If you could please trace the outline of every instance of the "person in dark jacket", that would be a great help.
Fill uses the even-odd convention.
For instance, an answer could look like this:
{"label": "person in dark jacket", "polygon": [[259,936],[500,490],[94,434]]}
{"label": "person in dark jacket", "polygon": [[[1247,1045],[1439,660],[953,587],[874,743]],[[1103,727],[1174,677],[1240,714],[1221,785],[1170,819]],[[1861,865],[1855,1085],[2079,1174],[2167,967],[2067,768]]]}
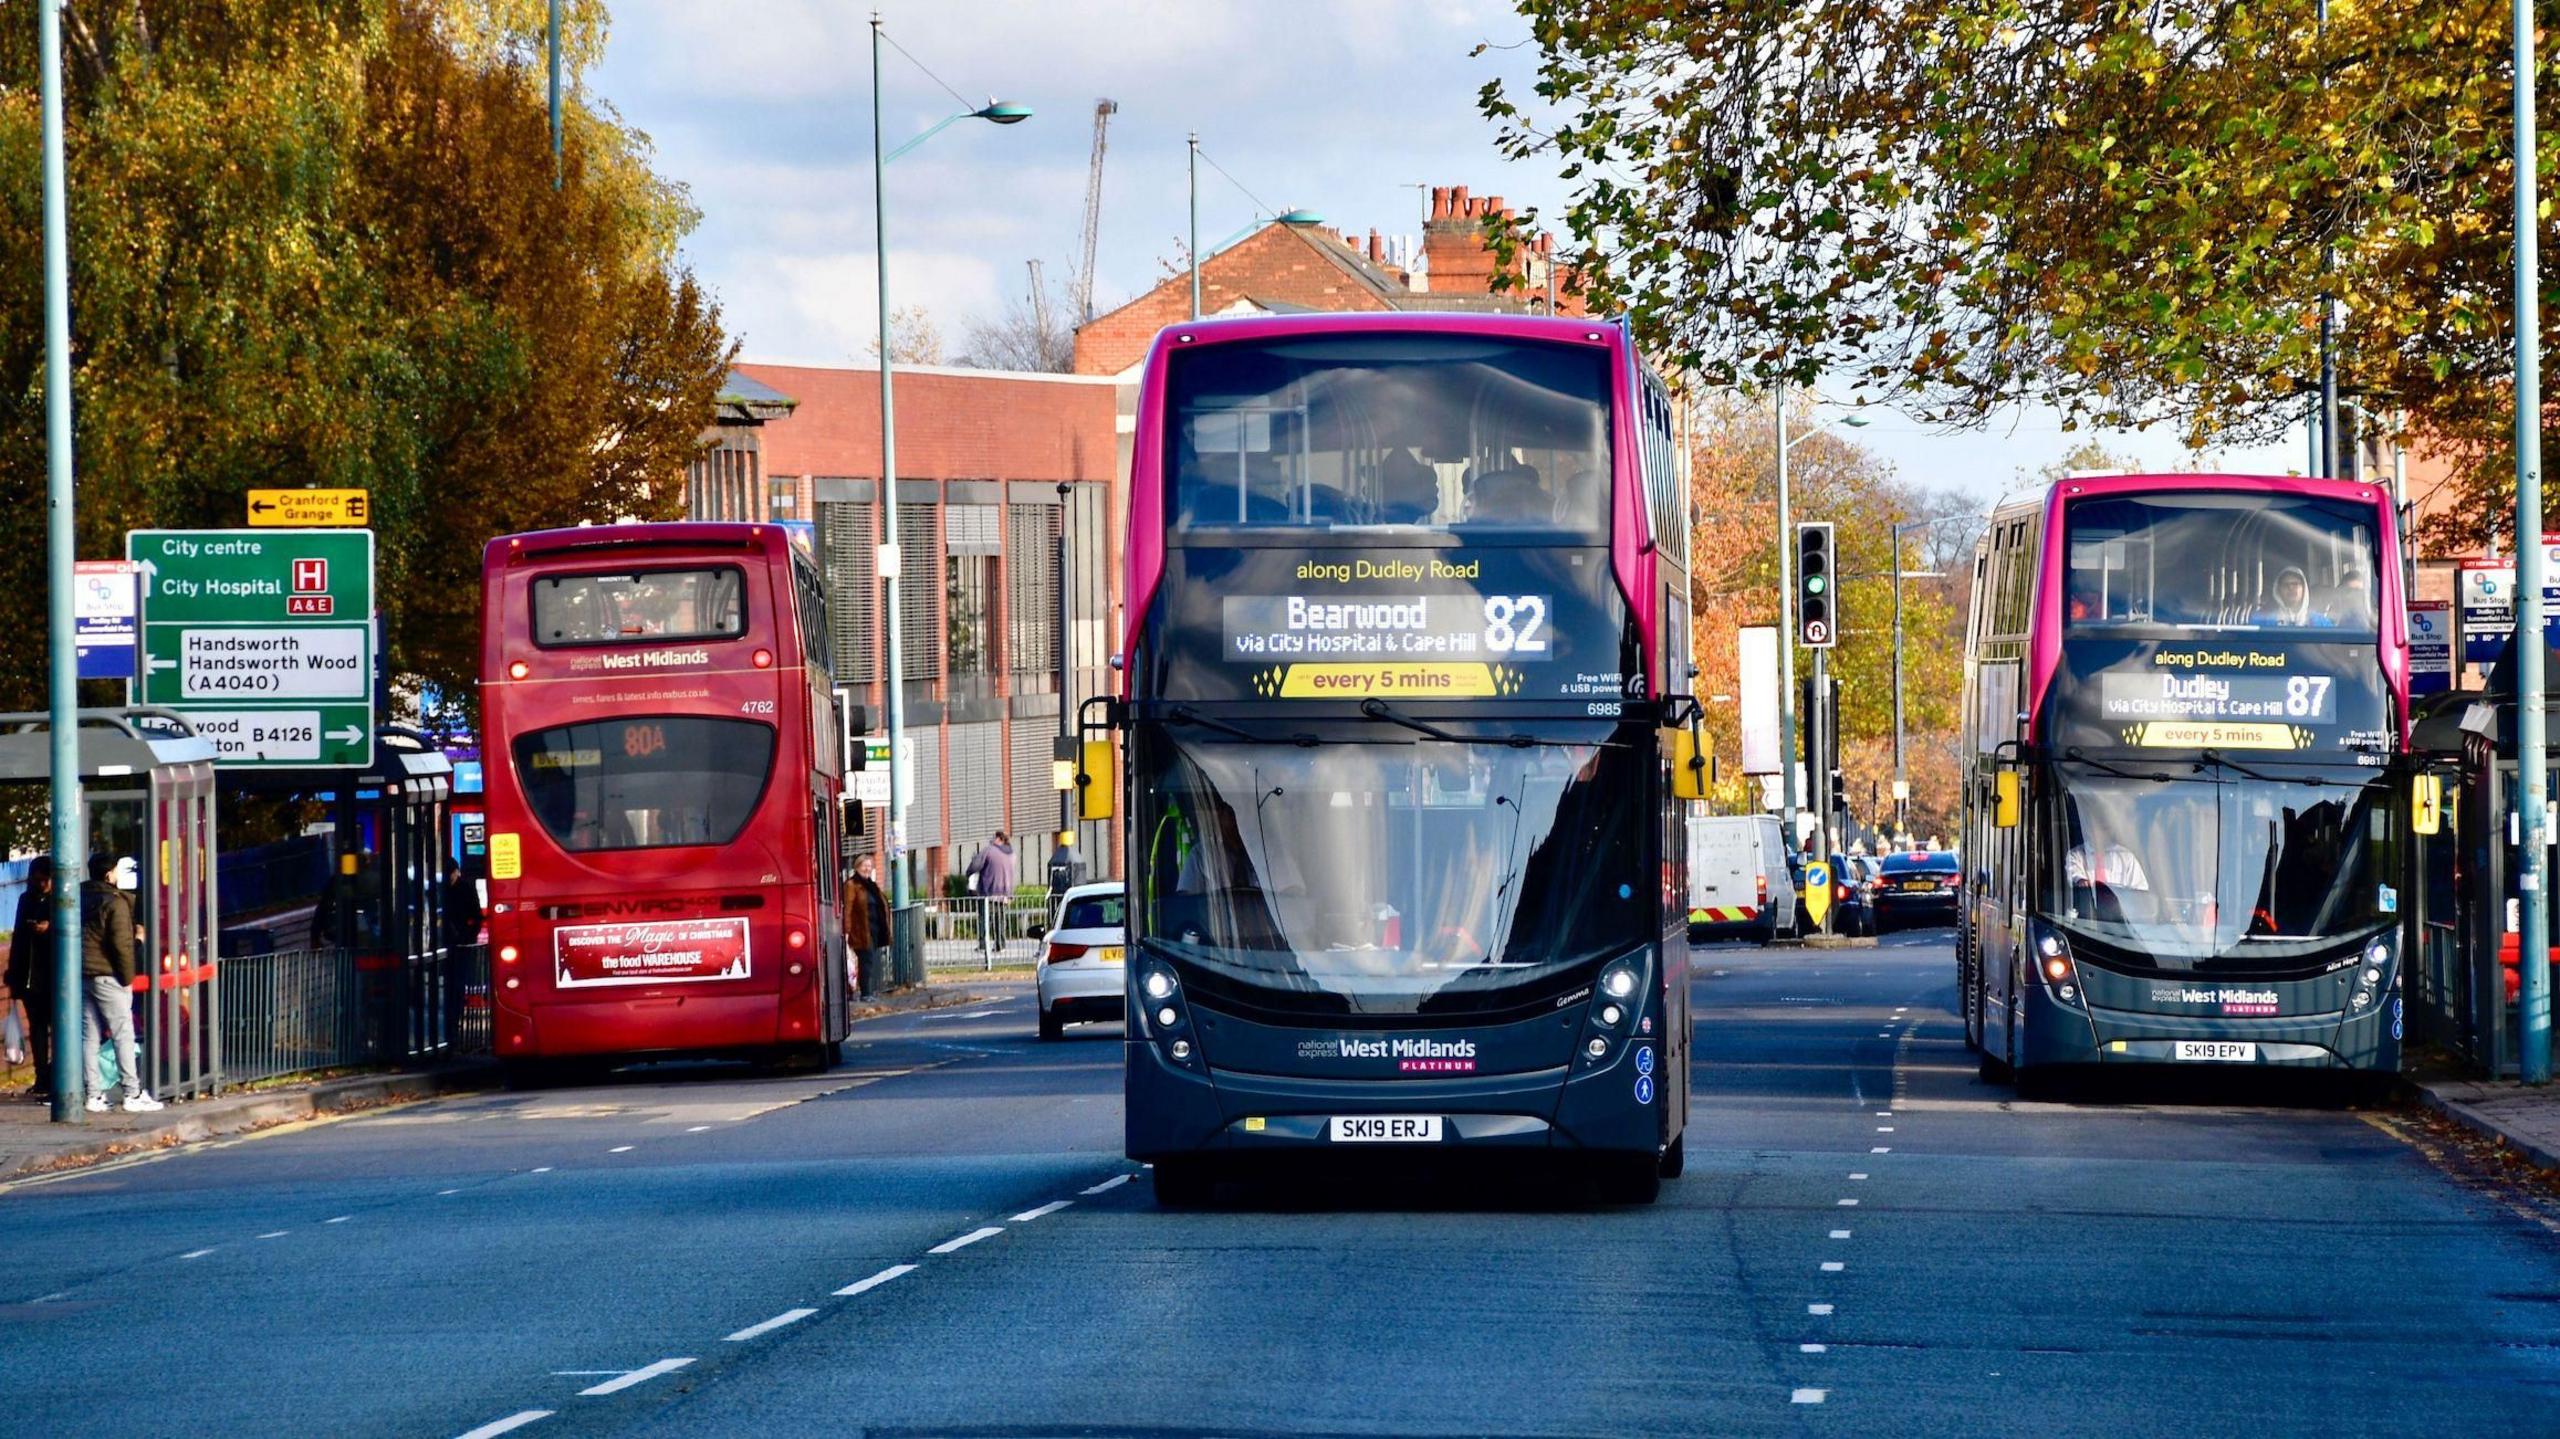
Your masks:
{"label": "person in dark jacket", "polygon": [[872,997],[878,990],[882,960],[893,939],[887,903],[876,877],[876,860],[866,853],[855,861],[846,916],[847,943],[857,962],[856,987],[861,997]]}
{"label": "person in dark jacket", "polygon": [[109,1108],[99,1061],[102,1044],[111,1038],[125,1095],[122,1106],[128,1112],[159,1110],[163,1106],[142,1087],[133,1020],[133,983],[136,973],[136,944],[139,934],[130,900],[112,879],[119,861],[103,852],[89,860],[89,880],[81,889],[83,972],[86,994],[83,1040],[89,1079],[88,1110],[101,1113]]}
{"label": "person in dark jacket", "polygon": [[24,1005],[29,1049],[35,1065],[34,1081],[28,1093],[30,1098],[50,1099],[53,1069],[53,969],[56,963],[53,922],[54,866],[49,855],[33,859],[15,917],[5,977],[8,992]]}

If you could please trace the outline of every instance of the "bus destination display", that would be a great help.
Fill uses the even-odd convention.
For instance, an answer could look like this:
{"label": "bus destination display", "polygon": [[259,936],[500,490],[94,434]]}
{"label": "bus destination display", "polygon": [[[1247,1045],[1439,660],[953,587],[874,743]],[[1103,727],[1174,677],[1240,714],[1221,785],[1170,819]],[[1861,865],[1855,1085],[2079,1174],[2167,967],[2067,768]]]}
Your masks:
{"label": "bus destination display", "polygon": [[2370,749],[2387,740],[2379,698],[2378,667],[2371,647],[2343,644],[2263,645],[2196,645],[2076,642],[2066,645],[2068,662],[2080,681],[2065,692],[2077,697],[2065,718],[2072,742],[2122,745],[2135,748],[2301,750],[2320,748]]}

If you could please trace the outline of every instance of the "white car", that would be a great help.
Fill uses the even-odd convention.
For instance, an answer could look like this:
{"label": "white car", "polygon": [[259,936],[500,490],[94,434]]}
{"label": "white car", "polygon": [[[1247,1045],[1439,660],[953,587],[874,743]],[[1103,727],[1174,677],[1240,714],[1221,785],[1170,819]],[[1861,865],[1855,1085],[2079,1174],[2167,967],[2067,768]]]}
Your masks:
{"label": "white car", "polygon": [[1036,978],[1040,1039],[1057,1040],[1068,1022],[1125,1019],[1126,948],[1125,887],[1117,882],[1080,885],[1065,892],[1052,914],[1050,927],[1035,936],[1042,943]]}

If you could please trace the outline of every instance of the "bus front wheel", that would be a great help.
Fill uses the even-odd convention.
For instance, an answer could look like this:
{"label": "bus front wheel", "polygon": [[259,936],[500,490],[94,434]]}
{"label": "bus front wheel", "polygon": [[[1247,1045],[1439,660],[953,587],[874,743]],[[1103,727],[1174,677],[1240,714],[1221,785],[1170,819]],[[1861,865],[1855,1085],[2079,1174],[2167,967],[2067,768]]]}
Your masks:
{"label": "bus front wheel", "polygon": [[1674,1138],[1660,1158],[1658,1166],[1660,1176],[1665,1179],[1679,1178],[1685,1171],[1685,1134]]}
{"label": "bus front wheel", "polygon": [[1207,1160],[1194,1157],[1160,1159],[1154,1163],[1151,1172],[1153,1190],[1158,1207],[1179,1209],[1204,1207],[1213,1196],[1217,1176]]}

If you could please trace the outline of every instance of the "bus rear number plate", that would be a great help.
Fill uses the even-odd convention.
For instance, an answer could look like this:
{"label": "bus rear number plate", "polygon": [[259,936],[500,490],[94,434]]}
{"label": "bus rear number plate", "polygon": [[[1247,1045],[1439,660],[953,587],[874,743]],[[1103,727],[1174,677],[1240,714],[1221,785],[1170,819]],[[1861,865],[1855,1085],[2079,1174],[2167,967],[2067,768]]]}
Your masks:
{"label": "bus rear number plate", "polygon": [[1440,1141],[1442,1137],[1442,1116],[1336,1116],[1331,1119],[1330,1136],[1333,1142],[1427,1143]]}
{"label": "bus rear number plate", "polygon": [[2250,1042],[2208,1041],[2175,1041],[2174,1058],[2180,1061],[2221,1061],[2254,1062],[2256,1058],[2256,1045]]}

